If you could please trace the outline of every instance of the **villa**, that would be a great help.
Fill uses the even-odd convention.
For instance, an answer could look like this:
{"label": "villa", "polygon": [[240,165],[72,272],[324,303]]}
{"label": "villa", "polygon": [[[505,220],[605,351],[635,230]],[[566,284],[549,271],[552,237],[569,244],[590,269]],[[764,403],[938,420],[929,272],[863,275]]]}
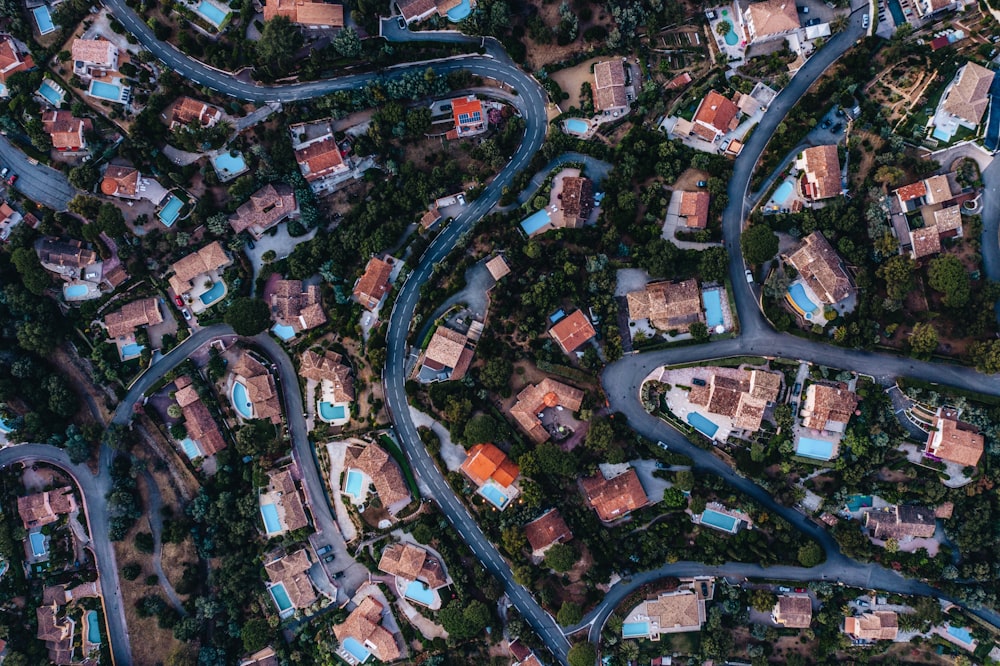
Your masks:
{"label": "villa", "polygon": [[343,647],[359,663],[372,655],[381,662],[390,662],[400,658],[402,653],[392,633],[380,624],[384,613],[388,612],[379,601],[370,596],[365,596],[344,622],[333,627],[334,634]]}
{"label": "villa", "polygon": [[588,505],[596,511],[601,522],[609,523],[624,517],[634,510],[645,507],[650,504],[636,470],[629,466],[625,471],[619,471],[621,466],[616,466],[613,475],[607,477],[603,468],[593,477],[580,479],[580,483]]}
{"label": "villa", "polygon": [[279,470],[272,470],[268,472],[269,483],[266,491],[261,494],[260,501],[261,511],[264,517],[265,530],[269,538],[307,527],[309,523],[305,510],[305,502],[293,475],[293,466],[288,466]]}
{"label": "villa", "polygon": [[[417,21],[425,20],[435,13],[442,17],[446,17],[449,11],[454,9],[461,4],[461,0],[398,0],[395,3],[399,10],[402,17],[407,24]],[[476,4],[474,0],[470,0],[470,4],[473,8]]]}
{"label": "villa", "polygon": [[54,664],[61,666],[76,663],[74,659],[74,649],[75,623],[68,613],[60,616],[60,607],[56,602],[41,605],[36,609],[37,627],[36,638],[46,644],[49,661]]}
{"label": "villa", "polygon": [[643,601],[627,615],[622,627],[623,638],[644,638],[658,642],[660,635],[699,631],[706,620],[706,600],[693,586],[661,593],[654,598]]}
{"label": "villa", "polygon": [[799,181],[799,188],[804,198],[815,201],[830,198],[841,194],[841,171],[837,145],[831,144],[811,147],[804,150],[795,162],[795,167],[802,172]]}
{"label": "villa", "polygon": [[592,181],[588,178],[580,176],[578,168],[565,171],[576,171],[575,175],[570,173],[558,179],[553,185],[553,195],[559,202],[557,207],[561,215],[563,228],[581,228],[588,220],[593,209],[594,202]]}
{"label": "villa", "polygon": [[[173,273],[168,280],[169,285],[174,294],[189,302],[193,302],[194,292],[203,294],[212,290],[215,282],[218,278],[217,271],[232,264],[232,260],[218,240],[213,242],[182,258],[170,266],[169,271]],[[213,287],[206,287],[205,282],[213,282]]]}
{"label": "villa", "polygon": [[537,443],[545,442],[550,438],[550,434],[538,416],[548,409],[561,407],[571,412],[579,411],[584,395],[583,391],[556,381],[550,378],[545,378],[538,384],[526,386],[518,395],[515,403],[510,410],[510,415],[531,439]]}
{"label": "villa", "polygon": [[780,391],[782,379],[781,373],[756,369],[748,370],[737,370],[715,369],[708,381],[693,382],[688,399],[691,404],[705,407],[708,412],[731,418],[735,427],[752,433],[759,430],[767,405],[776,400]]}
{"label": "villa", "polygon": [[840,258],[820,231],[815,231],[806,237],[801,245],[791,254],[787,256],[787,261],[799,272],[799,278],[823,304],[835,304],[846,299],[854,294],[854,288]]}
{"label": "villa", "polygon": [[799,30],[801,26],[796,7],[795,2],[791,0],[766,0],[762,2],[749,2],[743,14],[743,20],[748,36],[748,43],[760,43],[782,38],[790,32]]}
{"label": "villa", "polygon": [[73,73],[83,79],[100,78],[117,71],[119,64],[119,50],[112,42],[101,39],[75,39],[71,47],[71,59],[73,63]]}
{"label": "villa", "polygon": [[460,380],[464,377],[472,361],[476,342],[482,331],[482,322],[474,322],[467,333],[460,333],[443,325],[437,327],[427,347],[418,363],[418,378],[423,384],[438,381]]}
{"label": "villa", "polygon": [[898,615],[892,611],[875,611],[869,613],[865,613],[858,617],[849,617],[845,618],[844,632],[854,639],[866,641],[889,640],[895,640],[898,632]]}
{"label": "villa", "polygon": [[508,646],[510,652],[515,661],[511,666],[543,666],[534,651],[521,642],[519,638],[515,638]]}
{"label": "villa", "polygon": [[795,628],[802,629],[810,627],[812,619],[812,599],[805,595],[779,595],[771,615],[772,621],[786,628]]}
{"label": "villa", "polygon": [[391,259],[385,261],[374,256],[368,263],[363,274],[354,285],[352,297],[369,311],[375,310],[389,291],[391,287],[390,277],[393,269]]}
{"label": "villa", "polygon": [[270,296],[270,303],[272,318],[279,326],[291,328],[294,335],[325,324],[327,319],[323,306],[319,286],[314,284],[303,287],[302,280],[278,280]]}
{"label": "villa", "polygon": [[[318,597],[308,575],[308,571],[312,566],[307,549],[303,548],[293,553],[278,557],[266,563],[264,567],[271,584],[270,588],[279,609],[282,613],[292,609],[297,610],[307,608],[317,601]],[[284,595],[274,593],[276,588],[283,590]]]}
{"label": "villa", "polygon": [[379,570],[390,575],[399,577],[407,581],[419,581],[425,584],[429,589],[437,589],[448,585],[447,578],[442,563],[425,549],[409,543],[400,542],[389,545],[384,549],[378,565]]}
{"label": "villa", "polygon": [[858,397],[842,382],[830,382],[828,383],[812,383],[807,387],[801,412],[802,424],[805,428],[828,432],[843,433],[858,404]]}
{"label": "villa", "polygon": [[635,321],[647,320],[651,326],[659,330],[686,333],[692,323],[705,321],[702,305],[701,294],[697,281],[693,279],[676,282],[659,282],[647,284],[644,289],[627,293],[626,298],[630,320]]}
{"label": "villa", "polygon": [[616,115],[627,111],[629,107],[625,88],[626,82],[626,77],[623,60],[619,59],[597,62],[594,68],[594,80],[593,95],[595,109],[607,115]]}
{"label": "villa", "polygon": [[11,35],[0,35],[0,85],[0,97],[7,97],[9,93],[6,87],[7,78],[16,73],[26,71],[34,68],[35,64],[30,54]]}
{"label": "villa", "polygon": [[355,398],[354,383],[350,366],[343,362],[343,358],[340,354],[328,350],[321,355],[311,350],[307,350],[301,357],[299,375],[304,378],[313,380],[322,384],[322,396],[323,400],[332,404],[343,404],[353,402]]}
{"label": "villa", "polygon": [[[226,441],[218,425],[193,385],[192,379],[185,374],[176,379],[174,383],[175,387],[174,398],[181,409],[188,438],[194,443],[196,455],[207,457],[214,455],[226,447]],[[190,454],[185,446],[185,452]]]}
{"label": "villa", "polygon": [[960,69],[952,83],[947,87],[939,102],[932,121],[934,128],[932,134],[933,138],[949,142],[960,127],[975,131],[978,127],[989,104],[989,93],[995,73],[973,62],[968,62]]}
{"label": "villa", "polygon": [[476,487],[482,488],[488,484],[495,484],[504,489],[510,488],[518,477],[520,473],[518,466],[509,459],[506,454],[493,444],[487,443],[481,443],[472,447],[467,453],[467,457],[462,463],[460,469]]}
{"label": "villa", "polygon": [[473,95],[461,98],[456,98],[451,100],[454,128],[448,134],[447,139],[465,138],[485,133],[489,127],[489,121],[480,101]]}
{"label": "villa", "polygon": [[104,322],[109,338],[134,342],[136,329],[143,327],[159,324],[163,322],[163,317],[157,299],[151,297],[129,303],[119,309],[105,315]]}
{"label": "villa", "polygon": [[596,337],[597,333],[587,316],[581,310],[577,309],[571,314],[561,319],[549,329],[548,333],[556,342],[565,354],[572,355],[585,344]]}
{"label": "villa", "polygon": [[944,203],[952,199],[953,195],[947,175],[942,174],[934,176],[897,188],[894,193],[902,211],[911,212],[925,205]]}
{"label": "villa", "polygon": [[8,202],[0,200],[0,241],[7,242],[14,228],[26,218],[20,212],[11,207]]}
{"label": "villa", "polygon": [[239,662],[239,666],[281,666],[274,648],[270,646],[266,647],[256,652]]}
{"label": "villa", "polygon": [[894,539],[898,542],[903,542],[918,538],[933,538],[936,528],[936,517],[933,510],[922,507],[907,505],[893,505],[882,509],[873,509],[865,513],[865,525],[873,539],[881,540]]}
{"label": "villa", "polygon": [[350,168],[332,134],[329,133],[318,138],[308,140],[294,146],[295,158],[303,176],[313,190],[317,194],[332,186],[337,177],[348,173]]}
{"label": "villa", "polygon": [[170,129],[186,126],[194,123],[203,128],[211,128],[218,124],[222,117],[222,110],[214,106],[187,96],[182,96],[175,101],[172,110],[170,120]]}
{"label": "villa", "polygon": [[100,185],[101,192],[107,196],[135,200],[142,198],[139,194],[141,175],[138,169],[129,166],[119,165],[108,165]]}
{"label": "villa", "polygon": [[81,119],[74,116],[71,111],[55,110],[45,110],[41,118],[43,129],[50,136],[53,148],[59,152],[78,152],[86,149],[86,133],[93,131],[93,124],[90,118]]}
{"label": "villa", "polygon": [[282,422],[280,398],[277,392],[274,379],[263,364],[243,350],[231,369],[233,384],[232,397],[237,413],[244,419],[266,419],[277,425]]}
{"label": "villa", "polygon": [[925,451],[927,455],[965,467],[976,467],[984,452],[984,436],[972,425],[950,418],[939,416],[936,421],[935,429],[929,433]]}
{"label": "villa", "polygon": [[918,229],[909,230],[912,257],[916,260],[938,253],[942,250],[942,239],[955,238],[963,236],[962,220],[959,205],[955,205],[933,211],[932,216],[933,223]]}
{"label": "villa", "polygon": [[678,215],[683,221],[685,226],[689,229],[703,229],[707,228],[710,205],[710,195],[704,191],[693,192],[685,191],[676,191],[672,194],[672,198],[679,197],[678,208]]}
{"label": "villa", "polygon": [[344,27],[344,5],[304,0],[265,0],[264,5],[263,17],[265,22],[280,16],[288,18],[290,22],[309,29],[338,29]]}
{"label": "villa", "polygon": [[36,252],[43,267],[47,270],[58,275],[65,280],[70,281],[77,280],[82,278],[96,282],[101,278],[101,266],[95,266],[98,262],[98,257],[95,251],[85,246],[83,242],[75,239],[65,240],[46,237],[36,242]]}
{"label": "villa", "polygon": [[266,185],[251,195],[250,199],[238,207],[234,215],[229,218],[229,223],[236,234],[247,230],[255,240],[260,240],[265,232],[285,220],[298,217],[301,212],[293,190],[290,186],[280,183]]}
{"label": "villa", "polygon": [[18,513],[26,530],[45,526],[56,522],[61,515],[68,515],[78,510],[78,506],[71,487],[67,486],[53,490],[37,493],[17,498]]}
{"label": "villa", "polygon": [[712,142],[720,138],[737,127],[740,113],[739,109],[735,103],[714,90],[710,90],[706,96],[701,100],[692,120],[691,133],[692,133],[707,141]]}
{"label": "villa", "polygon": [[548,510],[538,518],[528,523],[524,527],[525,534],[534,557],[541,558],[549,548],[558,543],[564,543],[573,539],[572,533],[557,509],[553,508]]}
{"label": "villa", "polygon": [[[345,453],[344,467],[347,479],[347,494],[352,495],[356,503],[360,503],[367,492],[368,483],[363,480],[365,476],[374,487],[382,505],[390,515],[394,516],[411,502],[412,498],[399,466],[393,458],[381,447],[372,442],[362,448],[352,447]],[[352,473],[363,475],[356,491],[352,486]]]}

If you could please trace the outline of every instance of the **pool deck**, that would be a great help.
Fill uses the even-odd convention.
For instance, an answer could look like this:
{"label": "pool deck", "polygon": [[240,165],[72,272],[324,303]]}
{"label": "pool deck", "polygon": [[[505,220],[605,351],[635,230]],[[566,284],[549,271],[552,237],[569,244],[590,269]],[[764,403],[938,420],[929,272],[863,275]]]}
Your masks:
{"label": "pool deck", "polygon": [[339,485],[344,472],[344,464],[345,456],[348,446],[364,444],[359,440],[354,439],[345,441],[331,441],[326,444],[326,450],[329,457],[330,468],[328,482],[331,490],[328,494],[332,501],[338,525],[346,542],[351,543],[357,536],[357,531],[345,504],[344,497],[340,491],[343,485]]}
{"label": "pool deck", "polygon": [[689,391],[679,388],[679,385],[691,387],[693,379],[697,378],[709,381],[712,373],[722,376],[737,378],[741,377],[741,370],[734,368],[694,367],[671,370],[663,370],[660,376],[660,381],[671,384],[671,388],[666,397],[668,407],[677,419],[687,423],[686,417],[689,412],[697,412],[719,427],[713,438],[717,441],[725,442],[736,429],[732,418],[709,412],[703,406],[690,403],[689,398]]}

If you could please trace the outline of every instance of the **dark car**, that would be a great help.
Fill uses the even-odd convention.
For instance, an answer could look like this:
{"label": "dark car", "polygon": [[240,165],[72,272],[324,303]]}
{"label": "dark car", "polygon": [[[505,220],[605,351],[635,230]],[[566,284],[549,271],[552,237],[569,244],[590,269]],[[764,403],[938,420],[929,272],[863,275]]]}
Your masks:
{"label": "dark car", "polygon": [[843,129],[843,125],[842,123],[838,123],[832,127],[831,131],[834,133],[838,133],[842,131]]}
{"label": "dark car", "polygon": [[809,20],[804,24],[808,27],[817,25],[821,23],[821,19],[817,18],[813,18]]}
{"label": "dark car", "polygon": [[705,582],[701,582],[700,587],[701,585],[701,591],[702,597],[708,598],[708,590],[707,583]]}
{"label": "dark car", "polygon": [[792,391],[793,395],[798,396],[801,390],[801,384],[797,382],[793,385],[793,387]]}
{"label": "dark car", "polygon": [[246,244],[249,249],[255,249],[255,244],[253,240],[249,239],[248,239]]}
{"label": "dark car", "polygon": [[821,127],[821,129],[826,129],[830,127],[832,123],[832,121],[828,119],[826,119],[822,122]]}
{"label": "dark car", "polygon": [[697,386],[705,386],[707,385],[705,380],[698,378],[692,378],[692,384],[696,385]]}
{"label": "dark car", "polygon": [[316,551],[317,555],[322,556],[326,554],[332,550],[332,546],[328,545],[322,547]]}
{"label": "dark car", "polygon": [[344,573],[345,572],[342,571],[334,573],[332,577],[335,579],[339,579],[339,578],[343,577]]}
{"label": "dark car", "polygon": [[[323,558],[324,562],[328,563],[333,562],[335,558],[335,554],[330,554]],[[336,576],[334,577],[338,577],[340,576]],[[339,575],[342,575],[342,571],[341,574]]]}

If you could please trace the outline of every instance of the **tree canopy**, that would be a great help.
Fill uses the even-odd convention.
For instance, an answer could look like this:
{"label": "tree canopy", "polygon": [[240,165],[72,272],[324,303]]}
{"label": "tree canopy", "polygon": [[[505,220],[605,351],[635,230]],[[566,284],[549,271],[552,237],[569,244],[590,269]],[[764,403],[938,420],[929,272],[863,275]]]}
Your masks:
{"label": "tree canopy", "polygon": [[268,327],[271,321],[270,316],[270,309],[264,300],[248,297],[235,298],[225,312],[224,321],[233,328],[238,335],[245,336],[252,336],[262,332]]}
{"label": "tree canopy", "polygon": [[767,226],[763,224],[755,224],[746,230],[741,237],[741,247],[744,258],[748,264],[759,265],[771,259],[777,254],[779,247],[779,240],[776,234]]}

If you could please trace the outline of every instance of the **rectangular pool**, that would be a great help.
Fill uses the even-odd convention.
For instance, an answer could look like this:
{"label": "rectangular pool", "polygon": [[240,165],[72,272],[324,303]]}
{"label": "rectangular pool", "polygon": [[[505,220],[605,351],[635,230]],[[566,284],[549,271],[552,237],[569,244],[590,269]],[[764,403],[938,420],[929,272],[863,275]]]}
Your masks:
{"label": "rectangular pool", "polygon": [[575,134],[582,135],[586,134],[590,127],[589,123],[579,118],[572,118],[565,121],[565,126],[568,131]]}
{"label": "rectangular pool", "polygon": [[184,204],[177,196],[172,195],[167,203],[157,214],[157,216],[163,224],[169,228],[174,224]]}
{"label": "rectangular pool", "polygon": [[231,13],[223,10],[206,0],[201,0],[195,10],[218,29],[222,26]]}
{"label": "rectangular pool", "polygon": [[489,501],[492,504],[498,508],[503,509],[510,499],[498,488],[490,483],[488,483],[479,489],[479,494]]}
{"label": "rectangular pool", "polygon": [[370,652],[366,649],[355,639],[351,637],[345,637],[342,646],[350,655],[360,663],[362,663],[370,657]]}
{"label": "rectangular pool", "polygon": [[57,108],[62,104],[64,98],[64,94],[52,86],[46,79],[41,82],[37,93],[53,106]]}
{"label": "rectangular pool", "polygon": [[269,588],[278,609],[282,612],[286,611],[292,608],[292,604],[283,583],[277,583]]}
{"label": "rectangular pool", "polygon": [[796,443],[796,453],[801,456],[822,460],[829,460],[834,456],[835,444],[832,442],[806,437],[800,437]]}
{"label": "rectangular pool", "polygon": [[622,630],[622,634],[624,638],[647,637],[649,636],[649,622],[631,622],[629,623],[623,623]]}
{"label": "rectangular pool", "polygon": [[794,185],[790,180],[786,180],[776,189],[772,196],[772,201],[779,205],[783,205],[788,199],[794,190]]}
{"label": "rectangular pool", "polygon": [[350,469],[347,473],[345,487],[345,492],[357,501],[361,501],[363,494],[363,473],[354,469]]}
{"label": "rectangular pool", "polygon": [[724,321],[721,303],[721,290],[717,289],[702,292],[702,300],[706,315],[706,324],[711,334],[717,326],[724,326]]}
{"label": "rectangular pool", "polygon": [[525,233],[529,236],[539,232],[543,228],[550,223],[551,219],[547,209],[542,209],[537,211],[521,222],[520,224]]}
{"label": "rectangular pool", "polygon": [[214,282],[211,288],[200,295],[200,298],[204,305],[209,306],[220,300],[226,294],[226,285],[221,279]]}
{"label": "rectangular pool", "polygon": [[282,527],[279,518],[276,506],[273,504],[270,503],[266,504],[262,504],[260,508],[267,534],[273,534],[282,531]]}
{"label": "rectangular pool", "polygon": [[974,640],[968,628],[962,627],[956,627],[949,624],[947,628],[947,634],[963,644],[972,644]]}
{"label": "rectangular pool", "polygon": [[46,555],[47,552],[45,544],[45,536],[40,532],[31,532],[29,535],[29,540],[33,556],[37,558]]}
{"label": "rectangular pool", "polygon": [[847,508],[851,512],[855,512],[859,511],[863,508],[873,507],[873,497],[869,495],[854,495],[849,497],[846,503]]}
{"label": "rectangular pool", "polygon": [[895,26],[900,26],[907,22],[899,0],[888,0],[887,5]]}
{"label": "rectangular pool", "polygon": [[185,438],[180,442],[183,452],[192,460],[202,455],[202,453],[197,443],[193,440],[189,438]]}
{"label": "rectangular pool", "polygon": [[122,86],[101,81],[93,80],[87,93],[93,97],[113,102],[120,103],[122,100]]}
{"label": "rectangular pool", "polygon": [[709,420],[698,412],[692,411],[687,414],[686,419],[689,424],[693,426],[699,431],[712,439],[720,427]]}
{"label": "rectangular pool", "polygon": [[710,509],[706,509],[702,514],[701,519],[702,524],[727,532],[734,533],[740,521],[734,517],[714,511]]}
{"label": "rectangular pool", "polygon": [[131,343],[127,345],[124,345],[121,349],[121,354],[123,359],[139,356],[144,348],[144,346],[136,343]]}
{"label": "rectangular pool", "polygon": [[434,592],[421,581],[413,581],[408,584],[404,594],[406,598],[428,607],[432,605],[434,601]]}
{"label": "rectangular pool", "polygon": [[935,127],[932,133],[932,137],[940,141],[946,142],[950,141],[953,135],[947,132],[942,130],[941,128]]}
{"label": "rectangular pool", "polygon": [[56,29],[51,17],[50,11],[47,5],[43,5],[33,9],[32,13],[39,31],[40,35],[45,35],[51,33]]}

